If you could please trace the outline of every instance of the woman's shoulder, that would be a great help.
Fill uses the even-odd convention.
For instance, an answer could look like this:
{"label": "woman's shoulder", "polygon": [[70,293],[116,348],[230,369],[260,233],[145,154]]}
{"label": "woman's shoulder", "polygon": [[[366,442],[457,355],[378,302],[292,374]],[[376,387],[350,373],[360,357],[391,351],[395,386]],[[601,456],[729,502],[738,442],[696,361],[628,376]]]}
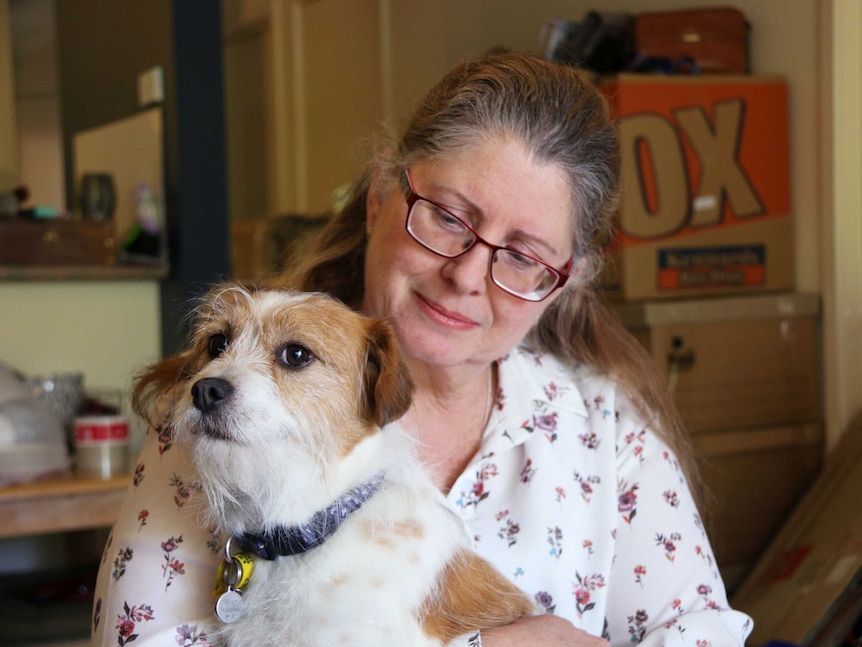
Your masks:
{"label": "woman's shoulder", "polygon": [[590,393],[609,393],[622,392],[620,383],[611,376],[592,365],[584,362],[572,362],[564,360],[550,353],[522,343],[499,360],[500,370],[520,374],[525,378],[541,382],[554,381],[561,384],[573,384]]}
{"label": "woman's shoulder", "polygon": [[620,380],[595,366],[584,362],[575,363],[563,360],[550,353],[536,349],[526,344],[520,344],[500,360],[500,372],[515,375],[523,382],[541,392],[547,389],[551,383],[556,389],[575,389],[584,405],[589,409],[611,410],[616,420],[626,426],[647,426],[648,417],[643,414],[646,408],[643,404],[633,398]]}

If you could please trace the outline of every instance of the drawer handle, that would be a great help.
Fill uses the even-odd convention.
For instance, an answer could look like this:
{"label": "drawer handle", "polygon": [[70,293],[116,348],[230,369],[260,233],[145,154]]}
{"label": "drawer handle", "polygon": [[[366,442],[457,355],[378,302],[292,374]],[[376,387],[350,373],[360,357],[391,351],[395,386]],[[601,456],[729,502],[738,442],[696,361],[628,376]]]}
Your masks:
{"label": "drawer handle", "polygon": [[48,230],[44,232],[42,237],[43,243],[50,244],[58,242],[59,238],[59,235],[56,230]]}

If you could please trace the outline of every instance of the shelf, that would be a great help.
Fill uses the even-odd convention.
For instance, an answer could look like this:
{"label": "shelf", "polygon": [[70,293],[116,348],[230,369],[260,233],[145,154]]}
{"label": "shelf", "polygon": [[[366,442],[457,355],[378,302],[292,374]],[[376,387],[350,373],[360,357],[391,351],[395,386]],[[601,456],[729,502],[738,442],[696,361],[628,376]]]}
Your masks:
{"label": "shelf", "polygon": [[107,527],[113,525],[130,481],[130,475],[124,475],[111,479],[79,478],[71,476],[0,487],[0,518],[3,522],[0,526],[0,538],[66,531]]}
{"label": "shelf", "polygon": [[107,266],[87,265],[21,266],[0,266],[0,281],[44,281],[77,280],[157,280],[164,279],[168,274],[168,266],[143,266],[121,265]]}

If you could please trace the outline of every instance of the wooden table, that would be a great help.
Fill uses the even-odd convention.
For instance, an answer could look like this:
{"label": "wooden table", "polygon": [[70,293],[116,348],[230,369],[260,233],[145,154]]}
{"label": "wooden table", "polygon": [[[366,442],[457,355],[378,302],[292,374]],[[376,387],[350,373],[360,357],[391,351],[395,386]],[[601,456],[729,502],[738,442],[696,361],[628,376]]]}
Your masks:
{"label": "wooden table", "polygon": [[0,487],[0,538],[106,527],[111,526],[116,519],[120,504],[130,483],[130,475],[105,480],[101,479],[68,477]]}

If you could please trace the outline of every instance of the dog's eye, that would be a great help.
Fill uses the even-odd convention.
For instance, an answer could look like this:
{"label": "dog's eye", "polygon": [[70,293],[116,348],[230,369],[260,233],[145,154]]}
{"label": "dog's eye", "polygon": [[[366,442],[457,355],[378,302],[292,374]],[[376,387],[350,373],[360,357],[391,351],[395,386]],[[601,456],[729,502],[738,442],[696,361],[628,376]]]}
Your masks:
{"label": "dog's eye", "polygon": [[208,346],[208,352],[210,359],[214,359],[222,354],[228,345],[228,340],[225,335],[217,333],[210,336]]}
{"label": "dog's eye", "polygon": [[314,355],[306,348],[297,344],[289,344],[281,349],[278,359],[282,364],[290,368],[303,368],[315,359]]}

